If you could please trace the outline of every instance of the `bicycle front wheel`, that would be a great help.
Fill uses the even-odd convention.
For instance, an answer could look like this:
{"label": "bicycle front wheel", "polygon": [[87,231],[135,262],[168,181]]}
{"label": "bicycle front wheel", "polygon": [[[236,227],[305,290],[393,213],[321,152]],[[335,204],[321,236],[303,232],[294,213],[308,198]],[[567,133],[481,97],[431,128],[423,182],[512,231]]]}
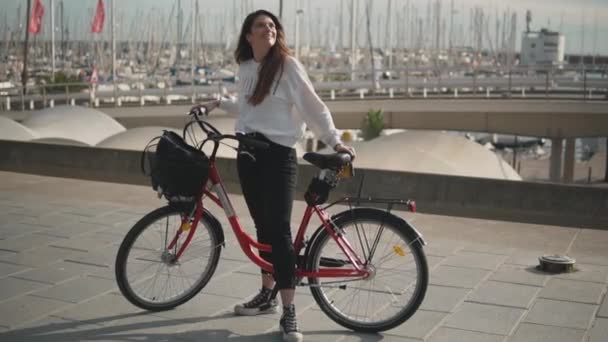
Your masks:
{"label": "bicycle front wheel", "polygon": [[[404,222],[391,214],[377,209],[354,209],[332,221],[336,228],[350,244],[371,275],[366,278],[309,278],[312,295],[324,313],[333,320],[344,327],[361,332],[377,332],[394,328],[411,317],[420,305],[425,295],[428,283],[428,267],[421,243],[415,239]],[[321,268],[353,269],[352,265],[336,242],[328,232],[324,228],[312,243],[308,256],[308,269],[315,272]]]}
{"label": "bicycle front wheel", "polygon": [[221,246],[220,236],[205,216],[201,218],[196,231],[184,252],[178,260],[174,258],[186,239],[188,231],[182,233],[172,249],[168,248],[180,229],[186,230],[182,227],[183,219],[187,220],[188,213],[178,207],[166,206],[149,213],[136,223],[126,236],[119,249],[116,260],[115,269],[117,282],[121,292],[131,303],[145,310],[158,311],[171,309],[186,302],[202,290],[213,274],[219,261]]}

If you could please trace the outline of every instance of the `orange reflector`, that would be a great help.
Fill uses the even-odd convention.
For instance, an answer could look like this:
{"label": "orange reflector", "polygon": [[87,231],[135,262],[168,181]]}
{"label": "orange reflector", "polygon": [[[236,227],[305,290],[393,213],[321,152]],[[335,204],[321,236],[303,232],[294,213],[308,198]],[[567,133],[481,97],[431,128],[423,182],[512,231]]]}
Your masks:
{"label": "orange reflector", "polygon": [[395,245],[394,247],[393,245],[393,249],[396,254],[400,256],[405,256],[406,253],[405,252],[400,246]]}

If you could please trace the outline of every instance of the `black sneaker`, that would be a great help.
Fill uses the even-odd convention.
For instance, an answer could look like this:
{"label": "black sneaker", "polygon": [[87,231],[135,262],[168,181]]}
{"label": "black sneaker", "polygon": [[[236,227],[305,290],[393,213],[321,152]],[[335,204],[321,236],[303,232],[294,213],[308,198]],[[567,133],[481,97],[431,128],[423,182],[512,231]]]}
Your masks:
{"label": "black sneaker", "polygon": [[283,307],[283,312],[282,316],[280,320],[280,328],[283,335],[283,340],[287,342],[299,342],[303,341],[303,334],[299,331],[297,323],[295,307],[292,303],[291,305]]}
{"label": "black sneaker", "polygon": [[234,311],[236,315],[241,315],[250,316],[264,314],[268,314],[277,313],[278,305],[276,299],[270,300],[272,289],[262,288],[258,294],[249,301],[242,304],[238,304],[234,307]]}

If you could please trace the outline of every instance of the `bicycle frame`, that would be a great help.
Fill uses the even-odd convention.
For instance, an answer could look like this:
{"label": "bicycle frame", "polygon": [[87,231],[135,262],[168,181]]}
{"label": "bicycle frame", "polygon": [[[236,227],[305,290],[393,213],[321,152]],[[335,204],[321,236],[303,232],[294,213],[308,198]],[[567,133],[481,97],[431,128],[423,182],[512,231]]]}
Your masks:
{"label": "bicycle frame", "polygon": [[[188,231],[188,236],[175,256],[175,262],[179,259],[187,247],[195,232],[203,213],[203,198],[206,196],[224,210],[241,248],[251,261],[267,272],[273,272],[273,266],[254,252],[253,248],[270,253],[272,249],[270,245],[261,243],[252,238],[242,227],[235,212],[223,185],[214,160],[210,160],[209,180],[214,194],[209,191],[205,184],[203,196],[197,202],[192,223],[189,223],[190,217],[182,217],[182,225],[169,245],[168,249],[174,248],[179,238],[183,232]],[[305,211],[294,242],[294,251],[297,256],[305,246],[304,241],[304,236],[313,213],[317,215],[325,228],[340,248],[352,266],[350,269],[321,268],[317,271],[296,270],[296,277],[330,278],[335,277],[357,277],[364,278],[370,275],[364,263],[359,257],[351,245],[342,234],[333,228],[329,215],[321,207],[308,205]]]}

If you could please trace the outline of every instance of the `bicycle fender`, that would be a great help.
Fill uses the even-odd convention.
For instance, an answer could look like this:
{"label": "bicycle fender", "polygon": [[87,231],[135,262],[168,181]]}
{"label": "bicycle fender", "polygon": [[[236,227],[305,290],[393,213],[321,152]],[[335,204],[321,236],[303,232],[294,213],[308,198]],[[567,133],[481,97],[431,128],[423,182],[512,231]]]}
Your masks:
{"label": "bicycle fender", "polygon": [[203,212],[202,219],[207,220],[214,231],[217,235],[219,239],[219,241],[222,247],[225,247],[225,239],[222,225],[221,224],[217,218],[209,211],[205,208],[204,207]]}
{"label": "bicycle fender", "polygon": [[[343,219],[348,215],[357,215],[358,213],[369,212],[375,212],[379,214],[386,215],[387,219],[395,220],[397,224],[405,227],[406,229],[407,238],[413,241],[419,241],[423,247],[427,245],[427,244],[422,235],[415,227],[404,219],[399,217],[394,214],[375,208],[363,207],[359,207],[348,210],[343,211],[332,216],[330,221],[334,222],[339,221]],[[310,240],[310,245],[312,245],[320,233],[324,230],[324,226],[322,224],[315,232]]]}

